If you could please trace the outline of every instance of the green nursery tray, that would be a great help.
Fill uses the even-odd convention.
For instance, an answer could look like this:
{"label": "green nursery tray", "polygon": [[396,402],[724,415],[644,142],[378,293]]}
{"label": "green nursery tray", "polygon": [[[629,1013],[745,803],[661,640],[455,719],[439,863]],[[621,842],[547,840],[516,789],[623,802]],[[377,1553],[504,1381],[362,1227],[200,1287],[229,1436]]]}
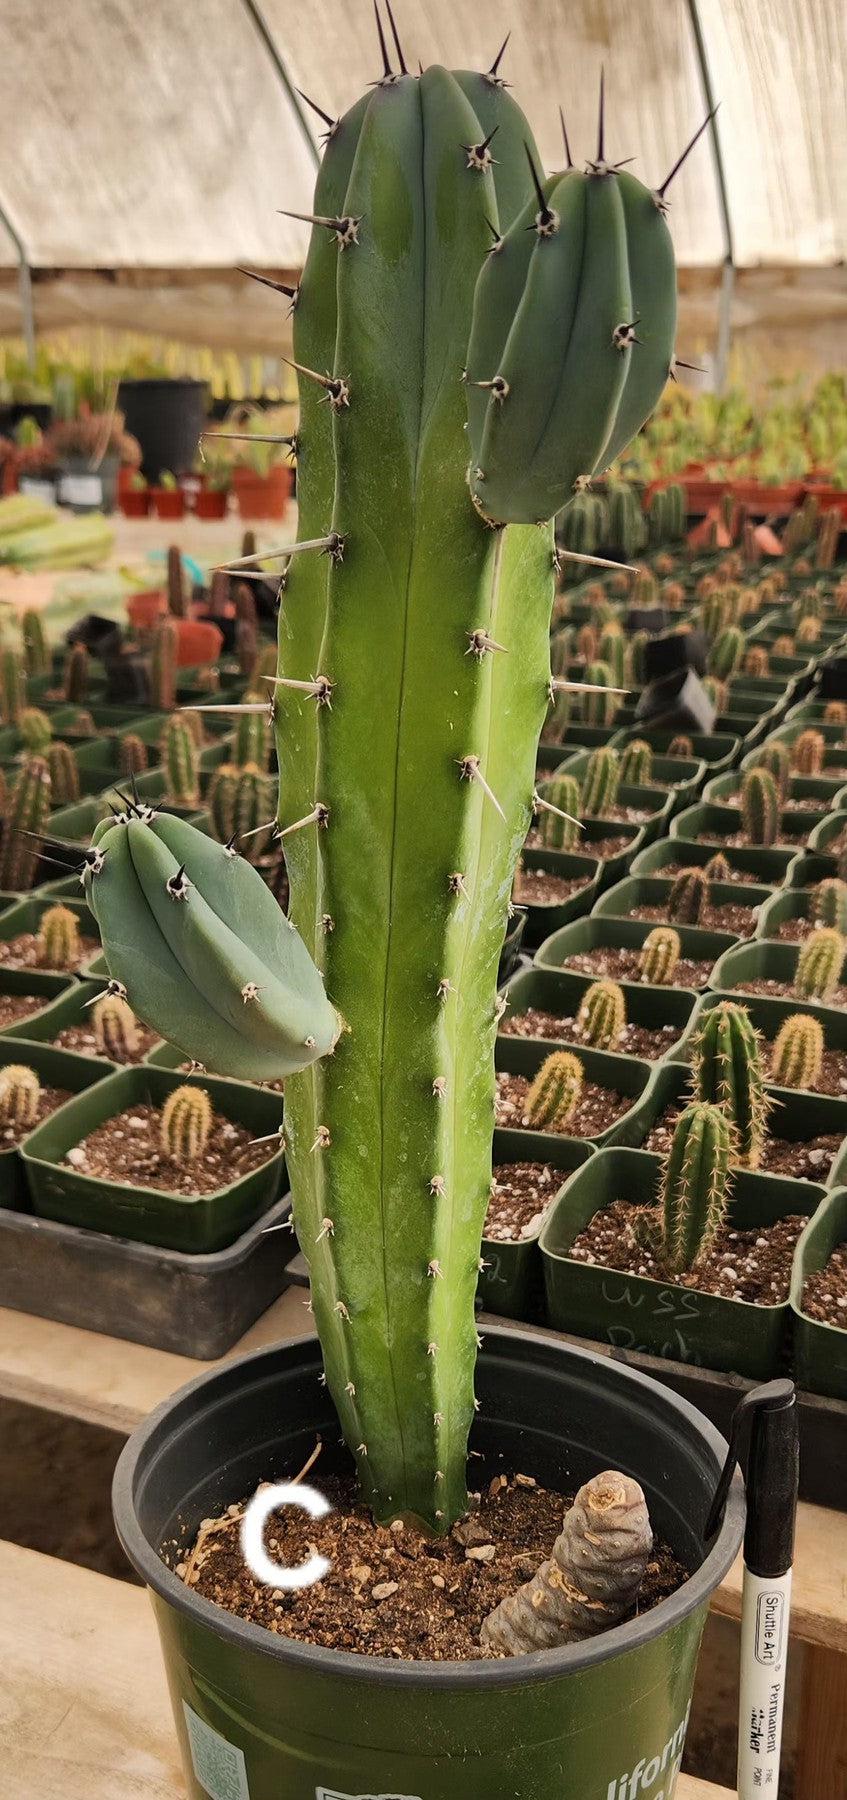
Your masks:
{"label": "green nursery tray", "polygon": [[[584,995],[593,984],[593,978],[573,971],[553,969],[537,965],[516,973],[503,990],[508,1003],[508,1016],[536,1007],[559,1014],[563,1018],[574,1018]],[[673,1027],[664,1055],[669,1055],[688,1029],[697,1003],[695,991],[678,988],[664,988],[636,983],[623,983],[628,1022],[654,1030]],[[501,1031],[499,1036],[507,1041],[544,1043],[547,1051],[572,1041],[564,1031],[557,1039],[527,1038],[517,1039]],[[580,1055],[583,1046],[576,1045]]]}
{"label": "green nursery tray", "polygon": [[810,851],[800,851],[792,861],[788,872],[787,887],[792,890],[809,888],[837,874],[837,859],[833,856],[820,852]]}
{"label": "green nursery tray", "polygon": [[[736,808],[704,801],[677,814],[670,823],[670,836],[707,844],[711,851],[721,848],[730,860],[737,853],[734,846],[728,845],[727,840],[742,830],[741,812]],[[786,846],[767,846],[770,856],[781,859],[781,879],[784,880],[791,861],[801,844],[794,844]],[[810,832],[819,819],[820,814],[812,813],[808,815]],[[765,848],[750,845],[750,849]]]}
{"label": "green nursery tray", "polygon": [[806,1279],[826,1266],[833,1251],[847,1241],[847,1188],[841,1187],[830,1194],[806,1227],[800,1239],[795,1256],[791,1295],[793,1323],[795,1373],[801,1386],[838,1400],[847,1401],[847,1309],[844,1310],[844,1326],[838,1326],[813,1319],[804,1309],[803,1300]]}
{"label": "green nursery tray", "polygon": [[[10,1064],[22,1065],[33,1070],[43,1086],[51,1086],[74,1095],[84,1092],[110,1072],[104,1065],[77,1057],[48,1045],[31,1041],[19,1045],[7,1032],[0,1047],[0,1074]],[[25,1138],[21,1145],[11,1148],[0,1148],[0,1208],[27,1212],[32,1210],[22,1151]]]}
{"label": "green nursery tray", "polygon": [[[845,778],[831,779],[820,777],[808,777],[795,773],[789,779],[787,804],[793,810],[805,809],[819,815],[821,811],[837,807],[845,788]],[[709,780],[703,790],[703,803],[738,804],[734,797],[739,793],[742,779],[741,771],[728,771]],[[759,751],[754,751],[745,758],[743,768],[755,767]]]}
{"label": "green nursery tray", "polygon": [[839,810],[820,820],[810,835],[808,841],[809,850],[819,853],[828,853],[834,856],[836,852],[830,850],[830,846],[839,838],[847,826],[847,810]]}
{"label": "green nursery tray", "polygon": [[[43,1003],[39,1010],[28,1017],[25,1023],[29,1024],[39,1017],[42,1010],[58,995],[77,985],[74,978],[34,971],[0,970],[0,995],[22,995],[38,997]],[[0,1036],[4,1037],[14,1032],[16,1027],[22,1021],[13,1021],[10,1025],[0,1028]]]}
{"label": "green nursery tray", "polygon": [[[503,1241],[483,1237],[481,1255],[484,1266],[481,1270],[477,1290],[477,1303],[483,1310],[495,1312],[505,1317],[520,1319],[542,1315],[543,1280],[538,1243],[541,1225],[530,1238],[513,1241]],[[553,1199],[560,1193],[571,1173],[596,1153],[594,1144],[558,1136],[546,1149],[543,1161],[561,1171],[562,1182]],[[498,1130],[494,1132],[493,1161],[495,1169],[499,1164],[543,1160],[527,1155],[524,1132]]]}
{"label": "green nursery tray", "polygon": [[[103,994],[101,982],[84,979],[74,981],[31,1019],[25,1019],[7,1029],[5,1036],[48,1045],[54,1044],[57,1033],[66,1027],[89,1022],[91,1004]],[[83,1063],[88,1067],[95,1066],[103,1073],[110,1073],[116,1065],[107,1058],[59,1047],[63,1055]]]}
{"label": "green nursery tray", "polygon": [[[607,917],[594,912],[587,918],[577,920],[556,932],[541,945],[534,959],[537,966],[551,968],[564,968],[569,956],[604,947],[640,948],[655,926],[652,922]],[[691,926],[678,926],[678,930],[683,958],[714,963],[737,941],[733,935]]]}
{"label": "green nursery tray", "polygon": [[[666,909],[665,922],[672,923],[667,911],[674,878],[642,874],[634,874],[603,893],[593,909],[595,916],[631,917],[635,908],[643,906],[662,906]],[[753,909],[762,908],[774,891],[768,886],[718,882],[711,885],[711,900],[715,906],[740,904]]]}
{"label": "green nursery tray", "polygon": [[[684,733],[691,738],[693,757],[706,765],[713,774],[732,764],[741,753],[741,739],[722,733],[715,732],[707,734]],[[612,738],[613,747],[621,749],[635,738],[644,739],[659,756],[668,756],[670,745],[679,733],[668,730],[641,729],[636,723],[618,730]]]}
{"label": "green nursery tray", "polygon": [[[619,1198],[645,1205],[658,1204],[662,1160],[646,1151],[617,1147],[605,1149],[576,1173],[546,1219],[540,1238],[548,1318],[556,1328],[600,1340],[620,1349],[637,1351],[763,1380],[779,1372],[788,1334],[789,1303],[767,1306],[700,1293],[687,1287],[573,1261],[568,1252],[577,1237],[596,1213]],[[729,1217],[739,1230],[770,1225],[789,1214],[815,1212],[824,1195],[817,1185],[739,1171],[734,1178]]]}
{"label": "green nursery tray", "polygon": [[[88,1175],[64,1163],[64,1157],[100,1124],[133,1105],[149,1101],[160,1107],[169,1093],[188,1078],[146,1064],[113,1073],[76,1098],[34,1131],[22,1149],[34,1212],[43,1217],[183,1252],[212,1252],[232,1243],[278,1197],[283,1163],[281,1150],[256,1170],[239,1177],[210,1197],[192,1198],[153,1189],[123,1186]],[[281,1096],[255,1087],[203,1077],[201,1082],[218,1112],[244,1125],[258,1138],[278,1130],[281,1114]]]}
{"label": "green nursery tray", "polygon": [[[753,940],[738,944],[723,955],[715,964],[708,984],[710,988],[736,993],[743,992],[745,979],[764,979],[793,985],[801,946],[787,942],[764,940]],[[805,1002],[798,996],[792,1010],[806,1010]],[[786,997],[774,994],[773,999]]]}
{"label": "green nursery tray", "polygon": [[563,901],[540,904],[521,903],[525,908],[526,919],[524,933],[524,942],[529,949],[536,946],[553,930],[590,910],[599,889],[603,864],[595,858],[570,852],[524,849],[520,860],[529,870],[536,869],[568,879],[585,875],[585,884]]}
{"label": "green nursery tray", "polygon": [[[36,894],[18,900],[16,904],[0,914],[0,939],[8,941],[20,935],[31,934],[37,935],[44,913],[60,903],[77,916],[81,936],[92,938],[99,944],[100,934],[96,921],[87,904],[81,899],[68,897],[60,899],[57,895],[44,896]],[[98,950],[81,964],[76,974],[83,976],[94,956],[99,954]],[[48,964],[43,964],[43,972],[70,976],[70,971],[51,969]],[[77,879],[76,890],[79,895],[79,884]]]}
{"label": "green nursery tray", "polygon": [[809,889],[800,887],[781,889],[772,895],[761,908],[754,935],[756,939],[778,940],[779,927],[784,923],[796,919],[805,919],[809,918],[810,894]]}
{"label": "green nursery tray", "polygon": [[[782,1023],[799,1010],[817,1019],[821,1023],[826,1049],[847,1051],[847,1011],[799,1001],[794,998],[744,995],[743,1004],[755,1027],[769,1044],[774,1042]],[[674,1051],[674,1060],[690,1061],[693,1044],[701,1028],[704,1015],[723,1000],[739,998],[727,990],[714,991],[710,990],[700,997],[697,1008],[686,1034]]]}
{"label": "green nursery tray", "polygon": [[[660,874],[669,864],[684,866],[705,866],[721,845],[716,843],[704,843],[674,834],[643,849],[631,860],[630,871],[633,876]],[[788,866],[783,852],[756,847],[743,846],[726,851],[731,867],[740,872],[754,875],[757,885],[771,889],[778,887],[786,879]]]}
{"label": "green nursery tray", "polygon": [[[18,759],[27,753],[25,744],[20,732],[15,726],[11,725],[0,728],[0,762],[10,762]],[[49,709],[48,714],[54,738],[61,738],[63,732],[72,728],[83,709],[75,705],[65,704]]]}
{"label": "green nursery tray", "polygon": [[[647,1087],[651,1077],[651,1065],[639,1059],[580,1046],[578,1053],[588,1080],[630,1099],[635,1104]],[[495,1048],[496,1069],[524,1076],[531,1081],[550,1052],[551,1047],[541,1041],[498,1037]],[[559,1142],[564,1134],[522,1129],[515,1133],[526,1147],[523,1160],[547,1160],[548,1147]],[[594,1139],[576,1141],[603,1144],[608,1137],[611,1127]]]}

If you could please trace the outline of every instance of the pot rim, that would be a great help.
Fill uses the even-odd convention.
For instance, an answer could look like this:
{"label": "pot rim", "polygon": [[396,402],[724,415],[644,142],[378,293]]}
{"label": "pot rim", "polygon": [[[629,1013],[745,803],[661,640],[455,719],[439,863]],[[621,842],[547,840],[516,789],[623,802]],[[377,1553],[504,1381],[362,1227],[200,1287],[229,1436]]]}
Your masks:
{"label": "pot rim", "polygon": [[[508,1688],[571,1676],[642,1646],[660,1636],[705,1604],[736,1558],[742,1540],[745,1510],[743,1481],[736,1467],[719,1533],[701,1565],[678,1590],[646,1614],[611,1629],[592,1641],[500,1660],[482,1658],[452,1663],[428,1661],[403,1662],[347,1651],[333,1650],[283,1637],[233,1615],[188,1588],[167,1567],[140,1527],[134,1504],[134,1490],[140,1463],[172,1410],[235,1371],[248,1371],[282,1350],[319,1362],[321,1354],[317,1334],[271,1346],[228,1360],[188,1382],[160,1404],[131,1436],[117,1461],[111,1499],[117,1532],[128,1558],[150,1589],[179,1613],[234,1646],[320,1675],[405,1688],[426,1687],[440,1693],[455,1693],[479,1686]],[[682,1397],[625,1364],[561,1340],[546,1330],[504,1325],[486,1326],[486,1339],[506,1349],[510,1341],[529,1341],[539,1353],[553,1353],[651,1391],[658,1388],[669,1411],[693,1426],[715,1454],[720,1470],[727,1454],[726,1441],[708,1419]]]}

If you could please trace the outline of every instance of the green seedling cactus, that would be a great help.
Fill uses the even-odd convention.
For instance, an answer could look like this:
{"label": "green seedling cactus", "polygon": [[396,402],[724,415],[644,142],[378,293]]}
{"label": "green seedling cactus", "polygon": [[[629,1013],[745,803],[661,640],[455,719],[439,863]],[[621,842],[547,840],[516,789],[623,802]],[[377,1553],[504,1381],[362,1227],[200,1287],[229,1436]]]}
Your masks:
{"label": "green seedling cactus", "polygon": [[21,624],[24,657],[27,675],[31,678],[40,678],[49,674],[51,666],[51,657],[42,615],[39,611],[28,609],[23,614]]}
{"label": "green seedling cactus", "polygon": [[615,804],[622,776],[621,756],[610,746],[601,746],[594,750],[589,757],[582,783],[581,794],[581,813],[606,817]]}
{"label": "green seedling cactus", "polygon": [[541,742],[549,744],[562,744],[572,717],[573,709],[573,697],[570,690],[561,689],[553,692],[548,709],[541,735]]}
{"label": "green seedling cactus", "polygon": [[834,929],[847,939],[847,882],[835,877],[822,880],[811,892],[810,901],[810,916],[816,925]]}
{"label": "green seedling cactus", "polygon": [[629,482],[611,483],[607,494],[608,513],[608,545],[630,563],[643,549],[649,536],[653,537],[655,522],[651,508],[649,525],[643,514],[638,493]]}
{"label": "green seedling cactus", "polygon": [[601,1050],[612,1050],[620,1041],[626,1028],[627,1018],[625,997],[622,988],[612,980],[602,980],[593,984],[584,994],[577,1016],[577,1025],[584,1041]]}
{"label": "green seedling cactus", "polygon": [[555,1051],[544,1061],[528,1090],[525,1102],[524,1117],[533,1130],[555,1129],[561,1131],[573,1118],[581,1101],[584,1083],[584,1067],[579,1057],[568,1051]]}
{"label": "green seedling cactus", "polygon": [[19,1129],[33,1127],[38,1121],[41,1092],[39,1079],[35,1071],[25,1065],[8,1064],[0,1070],[0,1123]]}
{"label": "green seedling cactus", "polygon": [[608,516],[606,504],[601,496],[582,492],[576,496],[560,517],[557,533],[560,542],[566,549],[595,556],[606,539],[608,528]]}
{"label": "green seedling cactus", "polygon": [[[473,1416],[478,1254],[490,1187],[497,971],[514,868],[532,816],[537,748],[549,695],[549,629],[554,593],[553,519],[585,479],[618,455],[663,388],[672,357],[673,273],[663,217],[667,188],[640,189],[599,152],[591,173],[542,178],[528,125],[499,77],[429,68],[420,76],[387,74],[332,128],[318,181],[313,232],[292,322],[299,371],[298,490],[300,545],[289,546],[275,703],[280,805],[296,937],[255,871],[180,820],[135,816],[98,831],[99,872],[85,875],[113,978],[124,981],[133,1010],[187,1053],[227,1072],[285,1074],[287,1163],[328,1384],[367,1501],[382,1522],[405,1515],[443,1534],[467,1506],[466,1439]],[[261,1003],[243,1002],[232,972],[252,957]],[[285,944],[299,945],[297,979],[280,979]],[[145,919],[158,930],[156,967],[144,949]],[[253,912],[253,883],[273,910],[275,924]]]}
{"label": "green seedling cactus", "polygon": [[167,596],[169,613],[175,618],[188,618],[190,609],[189,602],[189,593],[184,570],[181,552],[178,546],[171,545],[167,552]]}
{"label": "green seedling cactus", "polygon": [[70,746],[62,741],[54,741],[47,750],[47,760],[51,778],[52,790],[52,803],[55,808],[75,803],[80,798],[80,781],[79,766]]}
{"label": "green seedling cactus", "polygon": [[704,1016],[695,1054],[695,1085],[698,1098],[720,1106],[726,1113],[734,1133],[734,1156],[750,1169],[758,1169],[764,1147],[769,1106],[765,1086],[760,1039],[745,1008],[731,1001],[722,1001]]}
{"label": "green seedling cactus", "polygon": [[668,1266],[676,1273],[691,1270],[707,1255],[726,1217],[728,1205],[730,1164],[733,1150],[732,1128],[722,1107],[698,1100],[683,1112],[676,1126],[662,1178],[661,1196],[663,1249]]}
{"label": "green seedling cactus", "polygon": [[[235,760],[239,768],[251,763],[266,771],[270,760],[271,736],[271,713],[265,693],[249,690],[244,695],[244,703],[250,704],[266,700],[264,710],[246,712],[238,718],[235,739]],[[567,693],[556,697],[567,699]]]}
{"label": "green seedling cactus", "polygon": [[246,681],[251,681],[256,675],[259,659],[259,640],[256,626],[249,620],[238,618],[236,622],[235,633],[235,652],[240,672]]}
{"label": "green seedling cactus", "polygon": [[651,746],[646,740],[632,739],[622,752],[620,759],[620,782],[625,785],[645,786],[650,784],[653,768],[653,751]]}
{"label": "green seedling cactus", "polygon": [[822,733],[814,729],[807,729],[800,733],[793,745],[792,760],[794,769],[803,776],[812,777],[819,776],[824,770],[826,743]]}
{"label": "green seedling cactus", "polygon": [[581,801],[579,784],[574,776],[560,775],[552,778],[545,784],[544,794],[536,796],[539,812],[537,828],[541,844],[546,849],[571,851],[578,848],[581,835]]}
{"label": "green seedling cactus", "polygon": [[804,998],[825,1004],[833,999],[840,983],[846,945],[840,931],[829,927],[820,927],[810,936],[800,950],[795,977],[795,991]]}
{"label": "green seedling cactus", "polygon": [[791,753],[787,744],[782,739],[773,739],[764,745],[757,755],[753,766],[768,771],[773,778],[781,806],[785,802],[789,789],[791,770]]}
{"label": "green seedling cactus", "polygon": [[648,935],[643,944],[639,958],[639,976],[641,981],[653,985],[666,986],[671,984],[681,957],[681,942],[678,933],[670,927],[656,926]]}
{"label": "green seedling cactus", "polygon": [[632,687],[639,687],[645,682],[645,647],[649,641],[649,634],[643,629],[632,634],[627,641],[626,652],[626,672],[625,685]]}
{"label": "green seedling cactus", "polygon": [[25,891],[31,887],[38,861],[39,849],[38,840],[43,833],[51,807],[51,784],[49,768],[44,758],[31,758],[22,766],[0,827],[0,889],[7,891]]}
{"label": "green seedling cactus", "polygon": [[26,704],[26,674],[22,660],[17,651],[7,645],[0,650],[0,719],[4,725],[16,725]]}
{"label": "green seedling cactus", "polygon": [[750,647],[746,654],[743,665],[745,674],[757,680],[768,678],[770,671],[770,660],[768,651],[765,646],[756,644]]}
{"label": "green seedling cactus", "polygon": [[37,939],[39,964],[46,968],[64,970],[75,966],[80,956],[80,933],[78,916],[70,908],[58,904],[47,909],[42,916]]}
{"label": "green seedling cactus", "polygon": [[570,663],[574,659],[575,651],[574,635],[571,626],[564,626],[555,632],[550,641],[550,659],[552,676],[561,678],[566,677]]}
{"label": "green seedling cactus", "polygon": [[88,695],[89,679],[89,653],[84,643],[76,642],[68,649],[65,659],[63,675],[63,697],[69,704],[84,705]]}
{"label": "green seedling cactus", "polygon": [[24,707],[18,717],[17,724],[26,752],[35,755],[44,755],[52,738],[52,726],[49,718],[43,711],[34,707]]}
{"label": "green seedling cactus", "polygon": [[670,741],[668,747],[668,756],[687,759],[693,758],[695,754],[694,745],[691,737],[686,734],[676,734]]}
{"label": "green seedling cactus", "polygon": [[744,831],[750,845],[771,846],[775,844],[778,838],[780,817],[780,802],[778,788],[771,772],[761,767],[751,767],[744,775],[741,791],[741,812]]}
{"label": "green seedling cactus", "polygon": [[716,712],[719,717],[727,711],[729,696],[727,681],[712,675],[707,675],[703,680],[702,685]]}
{"label": "green seedling cactus", "polygon": [[824,712],[824,723],[847,726],[847,703],[835,700],[827,702]]}
{"label": "green seedling cactus", "polygon": [[581,693],[581,714],[584,722],[596,726],[604,727],[611,724],[620,704],[620,697],[610,690],[619,685],[614,679],[611,667],[602,661],[588,661],[584,671],[584,680],[599,691]]}
{"label": "green seedling cactus", "polygon": [[648,608],[657,605],[659,600],[659,591],[656,577],[652,570],[646,567],[642,567],[637,570],[633,585],[633,601],[636,606]]}
{"label": "green seedling cactus", "polygon": [[107,993],[95,1003],[92,1013],[92,1020],[96,1044],[99,1052],[113,1061],[122,1064],[130,1061],[137,1055],[140,1043],[140,1036],[136,1017],[126,1001],[116,994]]}
{"label": "green seedling cactus", "polygon": [[172,1162],[182,1165],[196,1161],[205,1151],[210,1137],[213,1118],[211,1102],[206,1090],[185,1083],[171,1092],[162,1108],[160,1123],[160,1143],[163,1156]]}
{"label": "green seedling cactus", "polygon": [[731,606],[729,598],[720,590],[715,590],[702,599],[699,610],[702,627],[707,636],[712,640],[716,640],[731,621]]}
{"label": "green seedling cactus", "polygon": [[623,629],[618,621],[609,621],[604,627],[599,640],[598,651],[598,659],[611,669],[613,686],[624,687],[626,679],[626,656],[627,644]]}
{"label": "green seedling cactus", "polygon": [[160,621],[154,633],[151,656],[150,687],[151,704],[157,711],[172,711],[176,703],[176,689],[179,633],[177,621],[169,615]]}
{"label": "green seedling cactus", "polygon": [[[598,657],[599,634],[595,624],[587,622],[580,626],[576,634],[575,647],[577,657],[589,665]],[[590,678],[586,670],[586,680]]]}
{"label": "green seedling cactus", "polygon": [[208,802],[214,834],[220,843],[237,845],[239,854],[254,864],[267,852],[274,834],[272,785],[263,772],[253,763],[240,768],[232,764],[221,764],[216,771],[210,787]]}
{"label": "green seedling cactus", "polygon": [[724,852],[716,851],[707,861],[704,866],[704,872],[711,883],[729,883],[732,879],[732,868]]}
{"label": "green seedling cactus", "polygon": [[739,667],[744,656],[746,639],[742,627],[731,625],[722,629],[714,641],[709,656],[708,666],[710,674],[722,681],[727,681]]}
{"label": "green seedling cactus", "polygon": [[668,902],[669,917],[678,923],[695,925],[700,922],[709,904],[710,896],[710,878],[706,867],[692,866],[679,871],[672,884]]}
{"label": "green seedling cactus", "polygon": [[801,619],[798,624],[795,635],[795,644],[799,650],[808,649],[814,646],[819,642],[821,635],[821,625],[818,618],[809,616]]}
{"label": "green seedling cactus", "polygon": [[783,1087],[815,1091],[822,1072],[825,1043],[821,1022],[809,1014],[795,1013],[786,1018],[778,1031],[773,1047],[771,1059],[771,1073],[773,1081]]}
{"label": "green seedling cactus", "polygon": [[843,529],[843,521],[840,508],[832,507],[824,511],[819,524],[815,548],[815,566],[819,569],[828,569],[833,567],[837,556],[840,537]]}
{"label": "green seedling cactus", "polygon": [[118,766],[120,777],[125,778],[142,773],[147,770],[149,763],[148,747],[142,738],[135,733],[127,732],[122,735],[118,741]]}
{"label": "green seedling cactus", "polygon": [[160,745],[168,799],[186,809],[196,807],[199,801],[199,755],[193,734],[181,715],[174,715],[166,724]]}
{"label": "green seedling cactus", "polygon": [[780,634],[774,640],[772,646],[772,653],[774,657],[790,657],[796,655],[796,646],[794,638],[789,634]]}

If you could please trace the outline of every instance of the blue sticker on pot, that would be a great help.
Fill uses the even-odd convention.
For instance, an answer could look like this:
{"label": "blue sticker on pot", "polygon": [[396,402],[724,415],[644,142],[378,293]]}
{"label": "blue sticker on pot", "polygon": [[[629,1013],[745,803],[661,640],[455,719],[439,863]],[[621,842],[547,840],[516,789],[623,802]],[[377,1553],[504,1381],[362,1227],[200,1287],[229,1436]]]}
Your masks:
{"label": "blue sticker on pot", "polygon": [[212,1800],[250,1800],[245,1759],[241,1749],[232,1744],[197,1715],[184,1700],[183,1707],[188,1733],[193,1769],[197,1780]]}

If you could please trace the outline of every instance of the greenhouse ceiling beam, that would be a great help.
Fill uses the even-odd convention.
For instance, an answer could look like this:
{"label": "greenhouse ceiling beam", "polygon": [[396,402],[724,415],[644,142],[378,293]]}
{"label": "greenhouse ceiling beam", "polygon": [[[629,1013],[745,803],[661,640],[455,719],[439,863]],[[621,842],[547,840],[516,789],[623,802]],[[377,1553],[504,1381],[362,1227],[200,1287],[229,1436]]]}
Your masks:
{"label": "greenhouse ceiling beam", "polygon": [[319,167],[321,159],[319,150],[296,88],[292,82],[284,60],[263,16],[258,0],[242,0],[245,8],[270,58],[288,102],[295,116],[315,168]]}
{"label": "greenhouse ceiling beam", "polygon": [[724,252],[719,307],[716,359],[716,386],[720,391],[726,383],[731,337],[731,326],[736,267],[732,221],[726,172],[715,114],[716,103],[698,0],[687,0],[688,9],[703,92],[710,118],[710,136],[724,244]]}
{"label": "greenhouse ceiling beam", "polygon": [[34,371],[36,358],[33,290],[30,264],[24,243],[4,207],[0,203],[0,223],[7,233],[13,245],[18,258],[19,270],[19,287],[23,330],[28,366]]}

